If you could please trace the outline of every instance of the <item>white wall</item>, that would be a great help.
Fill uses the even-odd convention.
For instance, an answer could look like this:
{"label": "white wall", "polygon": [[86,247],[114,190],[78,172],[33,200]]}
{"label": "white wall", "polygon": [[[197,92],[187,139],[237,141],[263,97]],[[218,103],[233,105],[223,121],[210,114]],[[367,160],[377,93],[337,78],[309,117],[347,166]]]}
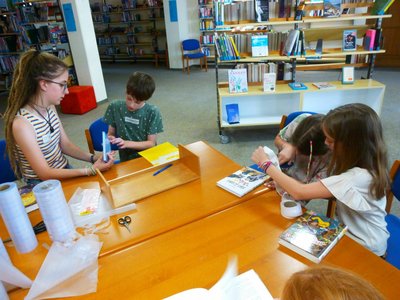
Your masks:
{"label": "white wall", "polygon": [[93,23],[92,21],[91,12],[88,0],[61,0],[60,2],[61,8],[64,3],[71,3],[73,9],[73,13],[76,25],[76,31],[71,32],[67,32],[73,58],[75,68],[79,83],[79,85],[89,85],[94,87],[95,94],[97,102],[107,99],[107,95],[105,87],[104,79],[100,61],[99,52],[97,46]]}
{"label": "white wall", "polygon": [[[199,39],[200,33],[199,27],[198,6],[198,0],[176,0],[178,18],[177,22],[170,22],[169,0],[164,0],[164,13],[169,57],[170,68],[175,69],[182,68],[181,50],[180,45],[181,41],[191,38]],[[196,59],[193,63],[199,63]]]}

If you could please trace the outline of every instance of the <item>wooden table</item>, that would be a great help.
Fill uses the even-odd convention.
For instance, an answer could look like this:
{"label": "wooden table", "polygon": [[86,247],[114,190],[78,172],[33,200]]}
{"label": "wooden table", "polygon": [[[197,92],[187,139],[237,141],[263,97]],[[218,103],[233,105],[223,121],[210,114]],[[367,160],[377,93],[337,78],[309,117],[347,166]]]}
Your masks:
{"label": "wooden table", "polygon": [[[131,227],[131,233],[123,226],[118,225],[117,220],[121,215],[110,217],[111,223],[104,234],[99,235],[103,245],[100,256],[109,254],[175,229],[186,224],[196,221],[235,205],[267,191],[267,188],[260,187],[256,190],[243,197],[239,198],[215,185],[218,180],[238,170],[240,166],[224,155],[203,142],[194,142],[186,147],[200,157],[201,175],[200,179],[149,197],[137,202],[137,210],[122,214],[130,215],[132,219]],[[7,247],[14,264],[30,278],[35,277],[47,253],[44,247],[39,246],[29,254],[18,254],[14,248]],[[151,166],[146,160],[140,158],[115,165],[112,169],[104,173],[107,180],[113,179]],[[98,182],[93,177],[80,177],[61,182],[66,199],[70,198],[78,187],[85,188],[99,188]],[[38,235],[39,245],[45,243],[52,244],[46,232]],[[32,225],[40,219],[39,210],[31,213]]]}
{"label": "wooden table", "polygon": [[[99,277],[97,293],[78,297],[82,299],[115,299],[115,295],[128,299],[159,299],[187,289],[199,287],[210,288],[220,277],[223,273],[230,255],[237,255],[240,273],[253,269],[257,272],[274,297],[279,297],[286,280],[295,272],[315,264],[278,244],[278,236],[294,221],[283,218],[280,214],[279,198],[273,191],[247,201],[210,216],[134,245],[122,251],[99,258]],[[400,291],[397,287],[400,277],[400,271],[349,238],[345,235],[321,263],[351,270],[372,283],[389,299],[400,299]],[[19,290],[10,295],[10,299],[21,299],[28,291]]]}

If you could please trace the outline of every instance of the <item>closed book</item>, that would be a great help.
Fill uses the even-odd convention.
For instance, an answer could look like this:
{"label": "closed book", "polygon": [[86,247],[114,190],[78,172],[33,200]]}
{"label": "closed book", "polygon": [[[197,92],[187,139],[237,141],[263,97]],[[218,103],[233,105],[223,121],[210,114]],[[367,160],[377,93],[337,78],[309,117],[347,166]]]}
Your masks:
{"label": "closed book", "polygon": [[263,172],[258,171],[249,167],[243,167],[243,168],[226,177],[222,179],[217,182],[217,186],[218,186],[235,195],[241,197],[246,194],[253,190],[259,186],[267,180],[268,175]]}
{"label": "closed book", "polygon": [[343,33],[342,47],[343,51],[355,51],[357,47],[356,44],[357,34],[357,30],[355,29],[350,29],[348,30],[344,30]]}
{"label": "closed book", "polygon": [[280,235],[278,243],[284,246],[299,254],[316,263],[318,263],[326,256],[345,233],[348,227],[336,220],[331,219],[323,215],[318,214],[312,211],[307,211],[302,215],[293,224]]}
{"label": "closed book", "polygon": [[290,30],[284,46],[283,51],[283,55],[288,55],[289,57],[293,51],[295,45],[299,37],[299,30],[293,29],[291,30]]}
{"label": "closed book", "polygon": [[339,17],[341,14],[341,0],[324,0],[324,5],[323,16],[326,17]]}
{"label": "closed book", "polygon": [[256,22],[264,22],[269,20],[269,0],[255,0],[255,4],[254,9],[255,7]]}
{"label": "closed book", "polygon": [[364,40],[364,50],[366,50],[370,51],[374,50],[375,38],[376,34],[376,30],[372,29],[367,29]]}
{"label": "closed book", "polygon": [[255,35],[251,36],[251,45],[252,55],[253,57],[268,56],[268,36],[266,35]]}
{"label": "closed book", "polygon": [[276,88],[276,73],[264,73],[263,76],[263,88],[264,92],[275,92]]}
{"label": "closed book", "polygon": [[228,104],[226,105],[227,121],[230,124],[235,124],[240,123],[239,107],[237,103],[232,103],[234,104]]}
{"label": "closed book", "polygon": [[235,93],[248,92],[247,74],[247,70],[245,69],[233,69],[228,71],[229,91],[231,93]]}
{"label": "closed book", "polygon": [[312,84],[319,89],[332,89],[336,88],[336,86],[328,82],[316,82],[312,83]]}

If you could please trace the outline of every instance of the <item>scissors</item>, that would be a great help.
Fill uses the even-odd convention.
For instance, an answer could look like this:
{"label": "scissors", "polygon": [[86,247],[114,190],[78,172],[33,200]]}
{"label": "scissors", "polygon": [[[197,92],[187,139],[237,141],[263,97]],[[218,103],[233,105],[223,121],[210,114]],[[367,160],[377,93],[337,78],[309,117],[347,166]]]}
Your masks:
{"label": "scissors", "polygon": [[131,232],[130,227],[129,229],[129,225],[131,222],[131,217],[129,216],[125,216],[123,217],[118,219],[118,221],[119,225],[124,226],[126,227],[129,232]]}

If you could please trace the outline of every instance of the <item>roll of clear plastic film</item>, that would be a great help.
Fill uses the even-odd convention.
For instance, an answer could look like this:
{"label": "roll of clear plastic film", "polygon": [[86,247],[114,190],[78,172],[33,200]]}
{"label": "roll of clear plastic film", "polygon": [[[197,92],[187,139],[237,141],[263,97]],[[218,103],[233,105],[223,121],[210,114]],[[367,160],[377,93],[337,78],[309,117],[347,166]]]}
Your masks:
{"label": "roll of clear plastic film", "polygon": [[56,180],[47,180],[36,185],[33,189],[34,194],[49,235],[53,241],[62,242],[62,243],[72,241],[75,236],[75,229],[72,217],[64,195],[60,181]]}
{"label": "roll of clear plastic film", "polygon": [[0,184],[0,212],[6,227],[17,251],[21,253],[26,253],[30,252],[36,248],[38,244],[38,242],[20,196],[16,183],[12,182]]}

